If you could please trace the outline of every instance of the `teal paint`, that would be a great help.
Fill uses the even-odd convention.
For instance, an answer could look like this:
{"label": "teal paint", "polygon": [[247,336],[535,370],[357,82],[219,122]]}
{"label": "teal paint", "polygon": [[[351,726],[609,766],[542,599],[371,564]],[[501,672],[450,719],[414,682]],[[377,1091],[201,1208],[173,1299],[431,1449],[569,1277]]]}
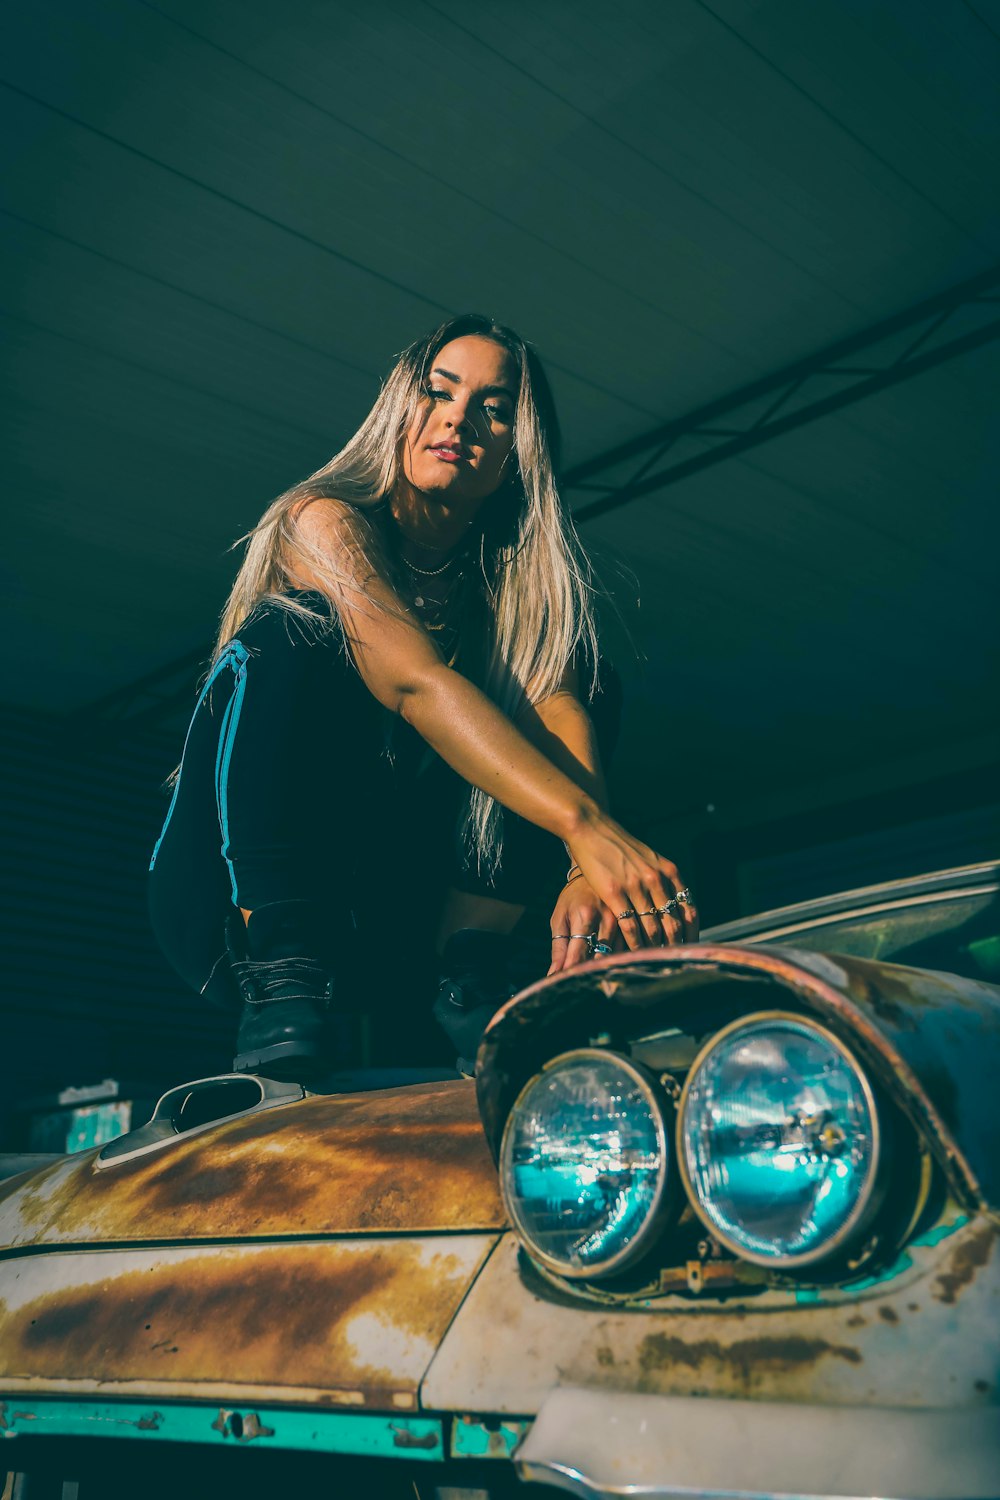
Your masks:
{"label": "teal paint", "polygon": [[21,1435],[159,1439],[176,1442],[302,1450],[388,1458],[443,1460],[444,1452],[442,1420],[367,1413],[271,1409],[250,1405],[238,1409],[215,1404],[161,1403],[107,1403],[8,1396],[0,1401],[0,1437],[8,1439]]}
{"label": "teal paint", "polygon": [[[904,1250],[895,1261],[880,1274],[871,1276],[850,1284],[846,1289],[850,1294],[869,1290],[895,1278],[913,1267],[912,1257]],[[934,1247],[957,1232],[970,1222],[969,1215],[958,1215],[955,1219],[935,1226],[910,1242],[911,1247]],[[795,1291],[796,1304],[815,1304],[842,1300],[842,1296],[826,1299],[817,1289],[803,1289]]]}
{"label": "teal paint", "polygon": [[528,1419],[486,1419],[470,1417],[456,1417],[452,1426],[450,1451],[453,1458],[492,1458],[509,1459],[520,1442],[533,1424]]}
{"label": "teal paint", "polygon": [[910,1242],[915,1246],[935,1246],[962,1228],[970,1222],[969,1215],[959,1215],[954,1220],[947,1223],[935,1226]]}

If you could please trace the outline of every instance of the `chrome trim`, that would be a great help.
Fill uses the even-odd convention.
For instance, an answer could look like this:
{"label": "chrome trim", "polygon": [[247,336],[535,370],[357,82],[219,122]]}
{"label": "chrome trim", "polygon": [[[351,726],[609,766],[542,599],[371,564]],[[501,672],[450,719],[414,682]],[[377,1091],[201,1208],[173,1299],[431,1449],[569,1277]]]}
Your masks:
{"label": "chrome trim", "polygon": [[[516,1233],[532,1258],[549,1270],[566,1279],[595,1281],[621,1269],[639,1258],[658,1229],[674,1196],[669,1189],[676,1176],[673,1158],[672,1133],[666,1112],[673,1113],[669,1100],[658,1094],[650,1077],[642,1066],[610,1049],[592,1047],[569,1050],[550,1060],[526,1082],[510,1110],[503,1133],[498,1161],[499,1182],[502,1199]],[[655,1125],[660,1155],[659,1172],[653,1201],[645,1219],[629,1244],[604,1262],[577,1267],[544,1252],[537,1247],[525,1226],[512,1193],[508,1191],[509,1164],[508,1155],[514,1124],[526,1094],[549,1072],[573,1062],[611,1061],[638,1086],[649,1106]]]}
{"label": "chrome trim", "polygon": [[[883,1179],[883,1134],[876,1097],[866,1073],[848,1047],[826,1027],[809,1017],[778,1010],[750,1013],[731,1022],[713,1035],[696,1056],[687,1075],[676,1112],[676,1155],[681,1179],[694,1212],[716,1238],[742,1260],[767,1268],[784,1269],[803,1267],[831,1257],[858,1234],[879,1207],[882,1195],[876,1191]],[[872,1124],[873,1145],[871,1163],[851,1213],[835,1234],[820,1246],[805,1253],[789,1255],[767,1255],[750,1250],[714,1220],[694,1187],[689,1170],[684,1120],[692,1084],[705,1060],[734,1034],[770,1022],[781,1022],[818,1035],[843,1057],[859,1081]]]}
{"label": "chrome trim", "polygon": [[[188,1140],[227,1122],[304,1098],[304,1089],[300,1084],[280,1081],[248,1073],[238,1073],[212,1076],[175,1086],[161,1096],[148,1122],[134,1130],[111,1141],[101,1149],[93,1163],[95,1170],[103,1170],[154,1152],[180,1140]],[[176,1114],[190,1095],[211,1087],[235,1082],[257,1084],[261,1095],[256,1102],[233,1112],[179,1131],[173,1122]]]}
{"label": "chrome trim", "polygon": [[[846,1496],[830,1491],[789,1495],[774,1491],[709,1488],[687,1488],[675,1484],[637,1485],[626,1482],[620,1484],[600,1483],[591,1479],[573,1467],[556,1462],[515,1460],[518,1477],[523,1481],[552,1486],[584,1500],[619,1500],[622,1496],[632,1500],[682,1500],[871,1500],[870,1496]],[[893,1500],[907,1500],[907,1497],[893,1497]]]}
{"label": "chrome trim", "polygon": [[769,937],[815,925],[825,924],[825,919],[865,914],[875,909],[882,910],[906,906],[939,897],[956,900],[971,895],[996,893],[1000,888],[1000,863],[986,862],[835,893],[788,906],[746,916],[705,930],[699,941],[709,943],[764,941]]}

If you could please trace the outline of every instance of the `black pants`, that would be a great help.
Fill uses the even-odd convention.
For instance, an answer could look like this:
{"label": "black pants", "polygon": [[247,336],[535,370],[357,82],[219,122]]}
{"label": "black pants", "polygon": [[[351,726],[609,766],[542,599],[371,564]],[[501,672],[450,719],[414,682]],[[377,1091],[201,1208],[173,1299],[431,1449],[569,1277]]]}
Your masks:
{"label": "black pants", "polygon": [[[226,917],[237,907],[253,910],[279,902],[301,903],[318,957],[354,991],[352,1002],[411,1016],[429,1009],[434,975],[433,940],[447,886],[524,905],[543,935],[566,867],[561,841],[507,811],[504,815],[504,856],[492,883],[463,866],[458,824],[465,784],[403,721],[380,706],[345,657],[337,635],[265,601],[223,652],[200,696],[187,735],[179,778],[150,866],[150,913],[154,932],[169,961],[186,982],[216,1004],[237,1005],[223,939]],[[617,729],[617,703],[608,692],[594,718],[606,754]],[[321,607],[319,596],[300,596]]]}

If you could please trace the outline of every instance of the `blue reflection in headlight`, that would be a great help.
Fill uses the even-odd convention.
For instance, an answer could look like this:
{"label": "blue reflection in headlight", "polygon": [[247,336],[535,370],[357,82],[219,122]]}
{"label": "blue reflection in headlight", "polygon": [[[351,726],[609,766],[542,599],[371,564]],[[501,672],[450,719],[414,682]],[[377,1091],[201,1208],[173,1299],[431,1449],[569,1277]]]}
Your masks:
{"label": "blue reflection in headlight", "polygon": [[688,1083],[681,1126],[685,1162],[695,1194],[716,1230],[736,1248],[767,1259],[809,1256],[837,1239],[869,1188],[874,1174],[876,1124],[860,1070],[820,1028],[791,1017],[750,1020],[721,1039],[702,1059]]}
{"label": "blue reflection in headlight", "polygon": [[566,1270],[597,1269],[625,1254],[657,1204],[665,1170],[663,1130],[657,1114],[641,1084],[614,1057],[569,1056],[536,1078],[521,1097],[509,1123],[502,1164],[502,1184],[511,1214],[532,1249]]}

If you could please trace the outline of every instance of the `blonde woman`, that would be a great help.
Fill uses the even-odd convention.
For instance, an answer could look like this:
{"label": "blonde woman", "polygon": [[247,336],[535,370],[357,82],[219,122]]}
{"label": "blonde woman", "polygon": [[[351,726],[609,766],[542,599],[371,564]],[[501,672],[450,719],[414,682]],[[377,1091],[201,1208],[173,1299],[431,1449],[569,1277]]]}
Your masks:
{"label": "blonde woman", "polygon": [[[521,984],[620,946],[672,943],[697,936],[697,915],[676,867],[618,824],[607,811],[598,732],[610,695],[601,689],[590,567],[556,491],[558,432],[549,386],[534,351],[514,332],[472,314],[449,321],[403,352],[362,428],[327,465],[275,501],[253,532],[223,618],[213,668],[198,700],[166,821],[151,862],[150,906],[156,936],[179,973],[207,998],[240,1008],[234,1068],[299,1078],[322,1067],[343,1034],[342,1015],[366,1004],[382,972],[418,991],[428,961],[439,966],[438,1018],[467,1058],[492,1010]],[[547,891],[551,907],[543,955],[523,924]]]}

